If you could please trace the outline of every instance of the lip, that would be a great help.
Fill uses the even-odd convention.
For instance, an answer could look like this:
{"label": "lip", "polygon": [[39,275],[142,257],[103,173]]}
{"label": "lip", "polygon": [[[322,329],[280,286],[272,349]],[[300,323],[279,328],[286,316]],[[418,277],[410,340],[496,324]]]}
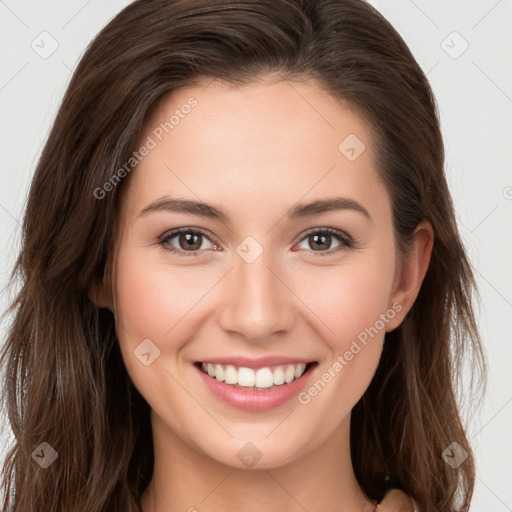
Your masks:
{"label": "lip", "polygon": [[197,363],[206,363],[228,365],[232,365],[238,367],[245,367],[255,369],[290,364],[305,364],[312,363],[315,361],[298,358],[292,358],[284,356],[269,356],[258,358],[251,358],[243,356],[233,356],[229,357],[224,357],[210,358],[195,362]]}
{"label": "lip", "polygon": [[[315,373],[318,363],[309,361],[313,364],[308,365],[307,371],[299,378],[288,384],[283,384],[268,390],[253,390],[237,388],[215,379],[202,371],[197,363],[193,365],[201,381],[214,396],[229,405],[243,410],[256,412],[269,410],[277,407],[292,399],[305,387]],[[252,361],[256,365],[251,368],[266,366],[260,364],[264,359],[268,367],[268,358],[257,359]],[[223,358],[222,360],[218,359],[218,364],[225,364],[230,358]],[[239,357],[230,361],[237,361],[237,363],[226,363],[236,365],[240,362]],[[214,359],[210,359],[204,362],[214,363]],[[294,359],[287,358],[286,362],[294,361]],[[298,364],[302,362],[307,363],[303,360],[298,360]]]}

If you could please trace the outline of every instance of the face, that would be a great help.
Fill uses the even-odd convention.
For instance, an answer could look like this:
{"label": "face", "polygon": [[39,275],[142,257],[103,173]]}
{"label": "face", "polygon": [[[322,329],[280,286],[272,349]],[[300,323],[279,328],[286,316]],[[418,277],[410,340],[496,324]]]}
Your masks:
{"label": "face", "polygon": [[279,82],[235,87],[216,82],[182,89],[167,98],[151,115],[140,138],[141,160],[123,185],[120,234],[113,268],[112,301],[120,347],[129,376],[151,407],[153,421],[200,454],[233,467],[248,465],[244,455],[259,457],[258,467],[277,467],[314,450],[334,436],[369,385],[379,362],[385,332],[395,328],[407,310],[400,300],[390,198],[378,174],[373,144],[368,127],[360,116],[321,90],[315,83]]}

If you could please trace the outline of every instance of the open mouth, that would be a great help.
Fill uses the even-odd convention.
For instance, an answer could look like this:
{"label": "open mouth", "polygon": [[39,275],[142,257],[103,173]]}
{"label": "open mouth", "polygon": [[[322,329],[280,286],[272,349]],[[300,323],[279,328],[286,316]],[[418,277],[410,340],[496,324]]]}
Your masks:
{"label": "open mouth", "polygon": [[263,367],[255,369],[241,366],[208,363],[204,362],[195,362],[194,365],[201,371],[213,379],[239,389],[266,391],[288,384],[299,379],[319,364],[316,360],[308,363],[292,364],[285,364]]}

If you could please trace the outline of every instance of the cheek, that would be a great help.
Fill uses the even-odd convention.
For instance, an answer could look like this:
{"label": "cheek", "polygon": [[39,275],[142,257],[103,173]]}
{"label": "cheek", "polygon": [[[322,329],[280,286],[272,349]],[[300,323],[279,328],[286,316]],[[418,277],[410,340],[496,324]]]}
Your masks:
{"label": "cheek", "polygon": [[131,339],[155,338],[160,340],[176,338],[173,334],[189,322],[205,293],[214,286],[218,276],[199,271],[197,267],[183,266],[182,268],[162,263],[162,258],[156,258],[144,248],[120,250],[116,271],[116,315],[119,322],[128,332]]}
{"label": "cheek", "polygon": [[[169,380],[169,375],[165,371],[183,365],[188,342],[197,337],[206,316],[215,309],[209,302],[210,297],[209,293],[217,285],[223,273],[210,268],[206,269],[185,265],[181,267],[166,263],[164,258],[148,255],[147,248],[132,247],[128,246],[120,250],[117,261],[115,290],[116,304],[116,328],[120,347],[127,370],[136,386],[141,390],[151,390]],[[158,358],[154,364],[145,367],[136,356],[142,342],[149,339],[157,348]]]}
{"label": "cheek", "polygon": [[[118,267],[116,289],[116,313],[117,321],[126,333],[130,342],[136,342],[146,338],[159,339],[171,328],[181,308],[181,302],[179,298],[179,293],[169,287],[154,268],[149,267],[143,268],[133,259],[125,258],[124,262],[120,257],[120,263]],[[169,312],[176,312],[170,317]]]}
{"label": "cheek", "polygon": [[171,277],[169,270],[148,260],[142,250],[120,251],[116,271],[116,327],[121,348],[127,369],[135,382],[147,374],[133,353],[143,341],[149,339],[158,349],[158,366],[168,366],[176,356],[180,347],[194,332],[185,332],[189,324],[189,318],[193,316],[194,306],[204,293],[200,291],[206,286],[204,280],[201,286],[198,277],[191,272],[186,273],[186,269],[181,273],[174,270]]}
{"label": "cheek", "polygon": [[[196,314],[201,311],[201,299],[214,285],[218,277],[193,271],[191,267],[179,269],[166,267],[152,261],[142,249],[120,250],[117,263],[115,288],[116,304],[116,330],[125,367],[133,383],[152,408],[157,411],[168,410],[180,410],[191,405],[187,400],[188,396],[176,382],[176,375],[181,371],[178,367],[183,364],[181,354],[188,341],[196,336],[199,328]],[[141,355],[150,352],[150,361],[148,365],[144,363]]]}
{"label": "cheek", "polygon": [[[327,362],[318,385],[304,396],[304,401],[315,400],[316,393],[325,386],[326,392],[322,391],[323,398],[316,404],[337,404],[336,412],[331,419],[333,429],[337,423],[358,401],[369,385],[378,366],[382,350],[387,323],[395,316],[395,311],[390,308],[388,304],[392,287],[394,264],[394,251],[383,250],[379,253],[353,259],[337,268],[317,269],[316,274],[309,274],[303,289],[309,306],[316,314],[325,334],[324,339],[332,359]],[[322,286],[321,273],[327,278]]]}
{"label": "cheek", "polygon": [[303,279],[300,289],[305,302],[316,314],[319,322],[324,325],[323,331],[327,333],[333,349],[344,350],[347,344],[368,328],[374,326],[380,315],[386,312],[392,287],[394,261],[391,255],[382,254],[380,258],[356,258],[338,267],[319,268],[307,273],[307,277]]}
{"label": "cheek", "polygon": [[[329,286],[322,287],[309,295],[310,304],[323,325],[324,339],[331,357],[324,365],[323,370],[319,377],[299,398],[300,403],[309,404],[319,417],[325,418],[324,428],[328,431],[334,430],[360,399],[370,384],[379,363],[384,341],[386,323],[394,317],[395,311],[387,307],[393,274],[385,272],[392,267],[392,262],[381,259],[378,264],[360,264],[347,266],[329,274]],[[311,285],[315,281],[311,277]]]}

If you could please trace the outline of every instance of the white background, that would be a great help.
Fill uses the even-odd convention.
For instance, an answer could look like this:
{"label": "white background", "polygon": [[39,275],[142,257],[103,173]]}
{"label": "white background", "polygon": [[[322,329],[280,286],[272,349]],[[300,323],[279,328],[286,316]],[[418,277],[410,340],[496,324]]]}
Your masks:
{"label": "white background", "polygon": [[[481,304],[478,310],[479,321],[489,364],[489,385],[485,400],[479,414],[468,424],[468,433],[476,453],[478,476],[472,512],[512,512],[512,367],[512,177],[512,0],[434,0],[372,0],[372,4],[392,23],[406,41],[431,83],[438,102],[446,150],[446,171],[457,211],[459,226],[480,285]],[[6,285],[19,245],[19,225],[31,176],[66,86],[77,61],[91,39],[129,1],[103,0],[0,0],[0,127],[0,233],[2,248],[0,259],[0,288]],[[59,46],[47,59],[42,59],[30,45],[42,45],[40,33],[47,31]],[[5,310],[9,297],[4,292],[0,298],[0,311]],[[8,428],[4,426],[2,442],[9,440]],[[51,39],[46,39],[45,48],[50,48]],[[5,321],[0,332],[4,340]]]}

